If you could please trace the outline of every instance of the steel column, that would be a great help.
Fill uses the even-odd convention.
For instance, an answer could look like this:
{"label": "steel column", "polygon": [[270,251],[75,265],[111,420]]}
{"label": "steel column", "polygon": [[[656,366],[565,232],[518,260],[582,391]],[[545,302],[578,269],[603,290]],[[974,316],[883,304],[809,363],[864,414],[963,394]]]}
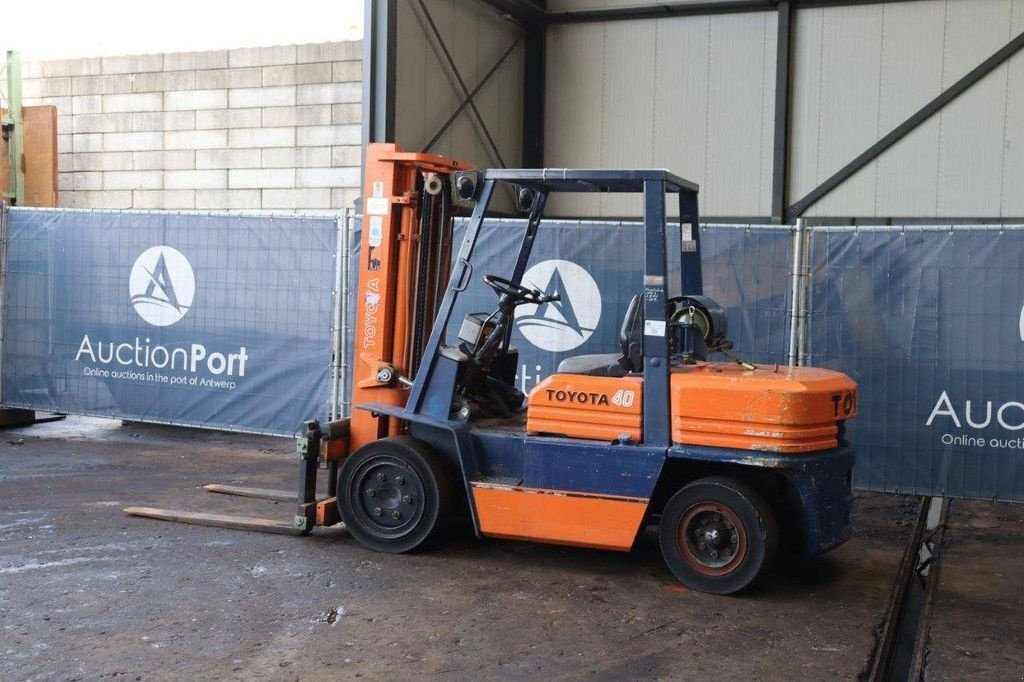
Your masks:
{"label": "steel column", "polygon": [[808,307],[809,267],[809,233],[803,219],[798,219],[796,227],[792,235],[793,242],[790,303],[790,317],[789,346],[787,354],[788,366],[792,367],[806,364],[806,350]]}
{"label": "steel column", "polygon": [[792,13],[791,2],[784,0],[778,4],[777,19],[777,47],[775,96],[772,195],[772,222],[780,223],[785,221],[786,207],[786,182],[788,170],[788,141],[790,86],[791,30]]}
{"label": "steel column", "polygon": [[523,79],[523,96],[522,167],[531,168],[544,168],[545,89],[546,85],[546,26],[541,23],[533,23],[524,28],[525,39]]}
{"label": "steel column", "polygon": [[348,404],[345,394],[349,380],[349,363],[348,359],[350,331],[348,325],[350,286],[350,244],[353,210],[346,207],[337,222],[336,264],[332,334],[331,390],[329,410],[329,419],[334,420],[348,415]]}
{"label": "steel column", "polygon": [[395,106],[397,23],[397,0],[365,0],[364,12],[363,71],[363,165],[365,169],[365,150],[369,142],[394,142],[395,128]]}
{"label": "steel column", "polygon": [[645,445],[669,447],[670,443],[670,420],[665,417],[671,414],[669,392],[669,379],[670,373],[667,334],[667,269],[665,232],[666,216],[666,187],[664,181],[645,181],[644,186],[644,227],[645,273],[643,294],[644,316],[643,355],[644,359],[643,440]]}

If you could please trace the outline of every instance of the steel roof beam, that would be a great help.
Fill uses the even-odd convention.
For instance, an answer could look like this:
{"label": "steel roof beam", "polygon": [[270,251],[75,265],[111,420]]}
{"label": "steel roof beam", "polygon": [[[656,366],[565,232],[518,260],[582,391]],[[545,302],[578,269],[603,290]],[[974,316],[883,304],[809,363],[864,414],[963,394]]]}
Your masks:
{"label": "steel roof beam", "polygon": [[[747,12],[774,11],[782,0],[706,0],[701,2],[664,2],[617,7],[576,10],[540,12],[540,16],[534,19],[550,24],[593,22],[704,15]],[[830,7],[901,2],[918,2],[924,0],[791,0],[792,9]],[[490,4],[508,2],[513,0],[482,0]]]}
{"label": "steel roof beam", "polygon": [[541,23],[545,21],[546,12],[543,6],[536,4],[530,0],[480,0],[495,9],[498,13],[512,20],[516,23],[522,25]]}

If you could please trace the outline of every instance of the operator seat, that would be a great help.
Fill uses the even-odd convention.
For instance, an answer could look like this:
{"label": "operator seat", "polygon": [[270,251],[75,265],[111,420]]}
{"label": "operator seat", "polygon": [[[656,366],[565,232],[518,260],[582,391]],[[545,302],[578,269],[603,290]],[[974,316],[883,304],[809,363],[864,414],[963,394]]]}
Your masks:
{"label": "operator seat", "polygon": [[630,301],[620,329],[619,340],[621,354],[612,353],[571,356],[561,361],[557,369],[559,373],[606,377],[622,377],[631,372],[640,372],[643,368],[643,326],[644,322],[642,296],[638,293]]}

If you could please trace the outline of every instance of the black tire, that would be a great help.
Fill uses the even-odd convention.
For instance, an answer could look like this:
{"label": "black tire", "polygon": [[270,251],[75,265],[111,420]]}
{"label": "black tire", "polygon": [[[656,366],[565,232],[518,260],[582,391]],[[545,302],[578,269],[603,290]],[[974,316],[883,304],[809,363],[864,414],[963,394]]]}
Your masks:
{"label": "black tire", "polygon": [[659,540],[664,560],[674,576],[690,589],[717,594],[732,594],[750,585],[768,564],[777,545],[778,533],[774,514],[761,495],[745,484],[731,478],[714,476],[697,480],[683,487],[670,498],[662,513],[659,528]]}
{"label": "black tire", "polygon": [[452,487],[450,477],[425,444],[406,435],[378,440],[365,445],[346,458],[338,474],[337,503],[340,516],[350,534],[361,544],[373,550],[391,553],[408,552],[424,546],[432,537],[447,514],[452,501]]}

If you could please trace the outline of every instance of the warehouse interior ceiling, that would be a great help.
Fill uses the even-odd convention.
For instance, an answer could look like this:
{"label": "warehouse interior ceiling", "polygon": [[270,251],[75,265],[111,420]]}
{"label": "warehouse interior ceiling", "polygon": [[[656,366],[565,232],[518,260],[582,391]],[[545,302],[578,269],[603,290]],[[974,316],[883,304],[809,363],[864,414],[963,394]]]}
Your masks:
{"label": "warehouse interior ceiling", "polygon": [[[702,213],[716,220],[792,222],[800,216],[824,222],[944,221],[1024,222],[1024,146],[1020,138],[1024,108],[1024,0],[687,0],[641,4],[620,0],[366,0],[381,15],[391,11],[391,26],[368,26],[367,35],[379,40],[370,56],[391,61],[391,86],[367,90],[377,102],[393,101],[373,139],[395,139],[410,149],[436,151],[488,167],[519,165],[531,167],[667,167],[702,185]],[[555,203],[562,215],[617,217],[633,214],[636,208],[614,196],[593,201]],[[389,36],[390,55],[380,45]]]}

